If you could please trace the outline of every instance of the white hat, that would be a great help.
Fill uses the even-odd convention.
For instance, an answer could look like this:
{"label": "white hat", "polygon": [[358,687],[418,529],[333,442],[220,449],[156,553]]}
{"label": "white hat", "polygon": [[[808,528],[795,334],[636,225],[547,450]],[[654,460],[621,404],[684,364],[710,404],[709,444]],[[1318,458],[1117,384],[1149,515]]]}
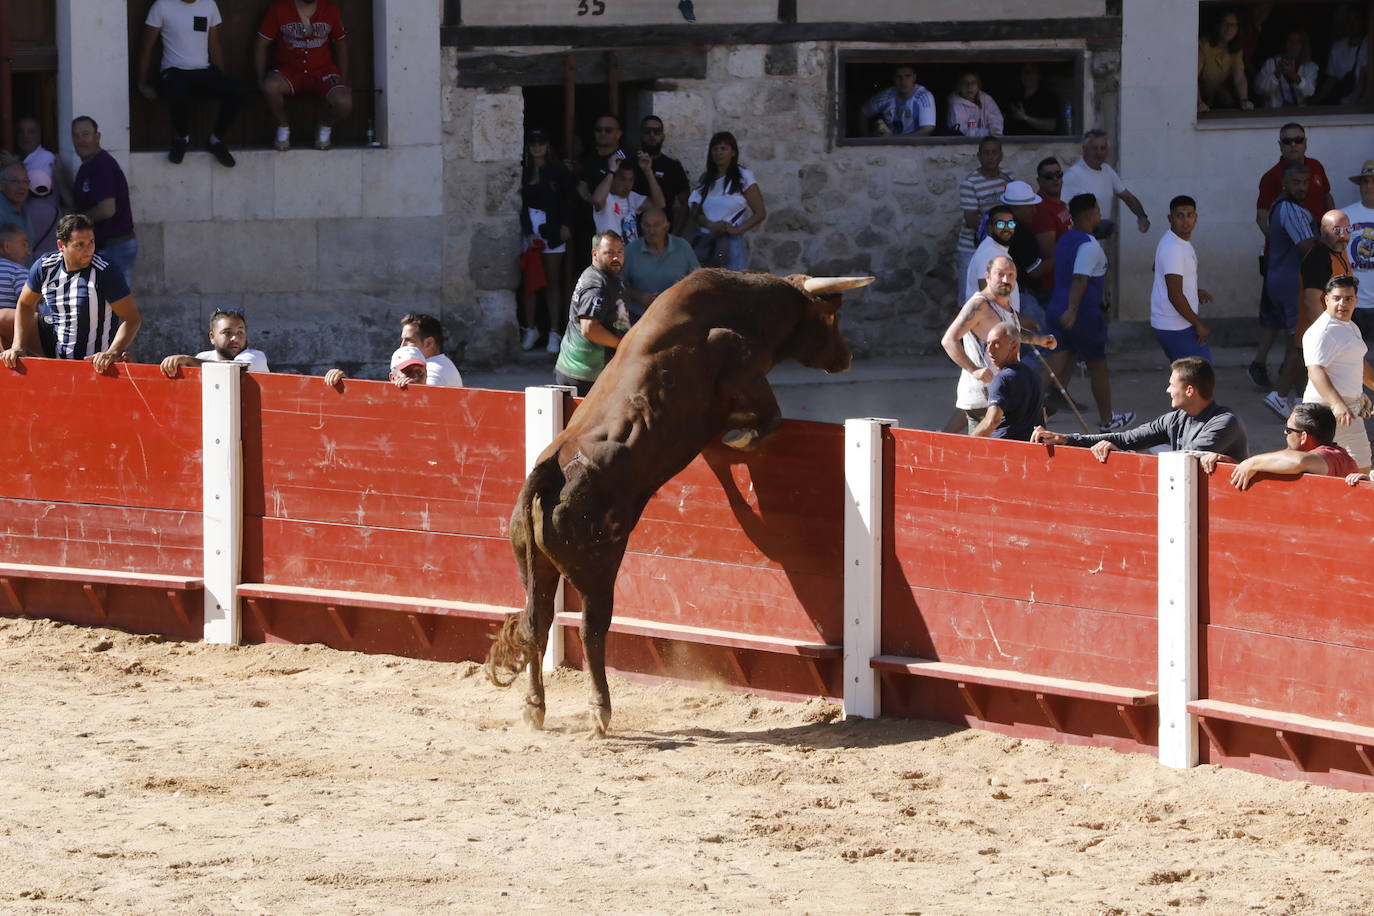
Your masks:
{"label": "white hat", "polygon": [[401,346],[391,356],[390,366],[391,370],[403,370],[413,365],[427,366],[423,352],[419,348],[412,346]]}
{"label": "white hat", "polygon": [[1026,181],[1011,181],[1006,186],[1000,200],[1005,204],[1013,206],[1033,205],[1042,202],[1042,198],[1036,193]]}
{"label": "white hat", "polygon": [[49,172],[42,169],[36,168],[28,170],[30,193],[36,196],[46,196],[52,192],[52,178]]}

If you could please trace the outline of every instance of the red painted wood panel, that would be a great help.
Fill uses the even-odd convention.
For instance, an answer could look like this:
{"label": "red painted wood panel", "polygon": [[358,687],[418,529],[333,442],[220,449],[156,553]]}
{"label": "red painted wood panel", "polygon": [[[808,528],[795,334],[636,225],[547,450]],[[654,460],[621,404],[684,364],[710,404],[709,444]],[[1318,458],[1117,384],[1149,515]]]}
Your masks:
{"label": "red painted wood panel", "polygon": [[630,541],[630,552],[775,568],[804,568],[812,574],[840,576],[843,552],[843,426],[789,421],[757,452],[743,453],[716,443],[660,489],[650,501]]}
{"label": "red painted wood panel", "polygon": [[1156,602],[1156,460],[1146,456],[1114,453],[1107,464],[1098,463],[1086,449],[1043,446],[898,429],[890,431],[891,516],[886,522],[886,565],[911,586],[1012,599],[1102,609],[1154,618]]}
{"label": "red painted wood panel", "polygon": [[[56,619],[83,626],[116,628],[135,633],[156,633],[176,640],[199,641],[203,634],[203,589],[193,589],[177,593],[187,617],[186,621],[177,613],[163,590],[111,584],[100,591],[101,599],[106,615],[99,614],[84,592],[80,582],[53,580],[23,580],[12,582],[23,603],[23,616]],[[0,615],[18,616],[5,597],[0,596]]]}
{"label": "red painted wood panel", "polygon": [[202,523],[199,511],[166,510],[9,499],[0,499],[0,560],[37,565],[87,567],[108,570],[194,576],[202,575]]}
{"label": "red painted wood panel", "polygon": [[524,477],[524,433],[523,394],[470,389],[416,387],[403,391],[383,382],[347,381],[342,392],[316,378],[274,375],[245,378],[243,420],[246,515],[506,538],[509,518]]}
{"label": "red painted wood panel", "polygon": [[1374,650],[1374,490],[1362,487],[1353,490],[1336,478],[1308,476],[1290,480],[1263,479],[1244,492],[1235,490],[1219,475],[1203,481],[1203,511],[1202,620],[1217,625]]}
{"label": "red painted wood panel", "polygon": [[354,526],[292,520],[244,518],[243,581],[259,581],[273,584],[359,591],[522,607],[524,599],[508,540],[440,532]]}
{"label": "red painted wood panel", "polygon": [[910,656],[1149,690],[1157,684],[1157,632],[1154,619],[1106,610],[1019,601],[926,588],[904,588],[889,577],[883,591],[882,653]]}
{"label": "red painted wood panel", "polygon": [[[483,660],[499,625],[490,622],[437,615],[420,615],[423,637],[406,614],[372,609],[342,608],[338,610],[348,632],[343,633],[324,607],[316,604],[271,600],[267,603],[270,624],[265,632],[256,616],[244,607],[242,635],[246,643],[319,643],[336,649],[449,662]],[[512,690],[513,703],[519,697]]]}
{"label": "red painted wood panel", "polygon": [[1374,667],[1374,650],[1252,632],[1213,625],[1206,630],[1204,648],[1205,667],[1204,696],[1210,699],[1340,721],[1374,727],[1374,692],[1369,684]]}
{"label": "red painted wood panel", "polygon": [[0,403],[7,405],[4,450],[8,472],[0,478],[0,497],[61,502],[140,506],[148,508],[199,510],[202,486],[200,460],[200,386],[191,379],[168,380],[156,366],[123,364],[102,375],[94,372],[89,362],[25,358],[18,371],[0,367]]}

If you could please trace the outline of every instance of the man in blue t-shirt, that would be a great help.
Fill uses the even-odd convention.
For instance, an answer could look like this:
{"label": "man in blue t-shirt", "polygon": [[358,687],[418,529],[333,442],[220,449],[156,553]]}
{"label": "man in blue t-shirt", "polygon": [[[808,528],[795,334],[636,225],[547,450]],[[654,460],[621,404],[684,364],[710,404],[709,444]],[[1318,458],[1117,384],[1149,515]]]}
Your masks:
{"label": "man in blue t-shirt", "polygon": [[1041,380],[1035,371],[1019,360],[1019,329],[1011,322],[999,322],[989,331],[986,343],[989,357],[997,371],[988,388],[989,407],[979,423],[970,435],[1028,441],[1034,429],[1043,419],[1044,391]]}
{"label": "man in blue t-shirt", "polygon": [[[79,213],[62,217],[56,231],[58,250],[35,261],[17,303],[16,314],[0,317],[0,328],[7,316],[13,328],[13,344],[0,355],[0,362],[13,370],[22,356],[40,354],[63,359],[92,359],[96,372],[102,372],[115,362],[127,360],[127,353],[141,325],[141,317],[120,269],[95,253],[94,230],[90,219]],[[43,305],[42,321],[37,315],[39,303]]]}

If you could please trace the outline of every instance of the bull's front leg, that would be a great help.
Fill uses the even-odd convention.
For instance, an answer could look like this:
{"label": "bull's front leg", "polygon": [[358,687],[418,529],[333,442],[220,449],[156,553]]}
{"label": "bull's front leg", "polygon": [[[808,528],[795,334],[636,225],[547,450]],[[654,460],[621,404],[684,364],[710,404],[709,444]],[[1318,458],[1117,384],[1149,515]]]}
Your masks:
{"label": "bull's front leg", "polygon": [[776,432],[781,425],[782,417],[773,389],[765,376],[760,375],[744,380],[727,390],[729,408],[726,421],[727,429],[722,438],[722,442],[731,447],[744,450],[756,448],[761,441]]}

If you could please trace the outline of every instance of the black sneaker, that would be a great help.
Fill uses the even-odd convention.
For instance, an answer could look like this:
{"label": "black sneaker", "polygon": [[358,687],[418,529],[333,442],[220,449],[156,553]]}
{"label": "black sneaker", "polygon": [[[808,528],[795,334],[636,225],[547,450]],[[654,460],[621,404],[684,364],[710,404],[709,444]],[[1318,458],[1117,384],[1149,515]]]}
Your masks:
{"label": "black sneaker", "polygon": [[212,153],[218,162],[225,167],[234,167],[236,163],[234,158],[231,154],[226,145],[221,139],[207,144],[207,150]]}
{"label": "black sneaker", "polygon": [[189,138],[183,137],[174,137],[167,157],[172,164],[180,164],[183,160],[189,145]]}
{"label": "black sneaker", "polygon": [[1264,364],[1257,362],[1252,362],[1247,369],[1247,375],[1249,379],[1258,389],[1268,391],[1273,390],[1274,387],[1270,379],[1267,368]]}

